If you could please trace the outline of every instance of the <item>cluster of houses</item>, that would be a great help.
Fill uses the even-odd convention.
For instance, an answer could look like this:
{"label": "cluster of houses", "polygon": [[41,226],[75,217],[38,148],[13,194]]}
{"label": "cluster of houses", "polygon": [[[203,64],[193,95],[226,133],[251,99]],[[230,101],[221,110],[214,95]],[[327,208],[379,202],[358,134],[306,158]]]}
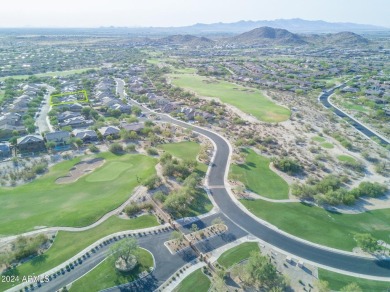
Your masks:
{"label": "cluster of houses", "polygon": [[50,148],[56,151],[62,151],[70,149],[71,140],[73,137],[81,140],[84,144],[88,144],[96,142],[100,140],[108,139],[109,136],[114,139],[119,138],[121,129],[129,132],[133,131],[139,134],[145,127],[144,123],[140,122],[131,123],[121,122],[120,126],[105,126],[100,128],[96,131],[91,129],[75,129],[71,132],[65,131],[55,131],[47,133],[44,136],[32,134],[30,135],[26,135],[17,139],[15,147],[12,147],[9,142],[0,142],[0,160],[9,157],[13,154],[13,149],[17,150],[19,153],[26,154],[37,153],[45,151]]}
{"label": "cluster of houses", "polygon": [[213,115],[199,109],[185,106],[183,102],[179,101],[172,101],[166,97],[154,92],[151,87],[145,86],[146,82],[140,77],[136,76],[130,79],[129,84],[129,90],[133,93],[137,94],[141,94],[146,97],[147,102],[151,107],[156,109],[164,113],[175,114],[180,114],[187,120],[194,120],[196,116],[200,116],[206,120],[209,120],[213,118]]}
{"label": "cluster of houses", "polygon": [[98,110],[104,108],[107,110],[115,110],[121,113],[128,114],[131,112],[131,106],[122,100],[118,99],[113,89],[115,89],[116,85],[115,81],[111,78],[106,77],[99,81],[96,87],[96,92],[92,99],[93,103],[93,107]]}
{"label": "cluster of houses", "polygon": [[341,91],[343,93],[348,93],[352,94],[354,99],[358,97],[354,95],[363,93],[365,98],[370,101],[375,102],[375,104],[384,106],[386,114],[390,116],[390,81],[380,81],[380,76],[373,76],[366,81],[357,80],[348,86],[344,87]]}
{"label": "cluster of houses", "polygon": [[83,107],[84,106],[79,103],[74,103],[72,104],[60,105],[59,108],[62,108],[66,110],[57,114],[57,118],[59,127],[64,127],[69,126],[73,128],[87,127],[93,125],[95,121],[87,119],[81,114]]}
{"label": "cluster of houses", "polygon": [[29,104],[33,99],[37,97],[37,94],[40,89],[40,87],[36,85],[22,84],[21,87],[23,94],[13,99],[12,103],[9,103],[0,108],[0,139],[6,139],[11,137],[15,133],[19,135],[27,132],[26,128],[23,123],[23,115],[27,112],[29,108]]}
{"label": "cluster of houses", "polygon": [[[23,122],[23,114],[27,108],[27,103],[31,101],[39,88],[33,86],[27,85],[23,87],[24,92],[22,96],[15,99],[13,103],[6,106],[1,111],[8,111],[2,115],[0,119],[0,128],[3,132],[7,131],[8,136],[0,140],[4,140],[4,142],[0,142],[0,159],[8,158],[17,152],[23,154],[39,153],[45,151],[49,148],[56,151],[69,150],[72,138],[79,139],[85,144],[93,143],[110,137],[114,138],[118,138],[121,130],[140,132],[144,127],[144,123],[128,123],[122,122],[119,127],[113,126],[105,126],[96,130],[89,129],[96,123],[91,119],[86,119],[82,112],[83,108],[91,105],[77,102],[75,97],[71,95],[63,97],[74,103],[57,105],[55,107],[57,114],[58,125],[56,128],[62,128],[68,126],[73,130],[69,131],[57,130],[43,134],[27,134]],[[104,77],[100,79],[98,84],[95,87],[95,93],[91,98],[93,108],[101,111],[103,107],[106,109],[118,110],[122,113],[131,113],[131,106],[117,98],[115,94],[116,83],[113,78]],[[61,81],[61,92],[71,92],[78,91],[80,87],[77,82],[69,81]],[[16,134],[15,130],[20,138],[16,139],[15,145],[11,145],[7,140]],[[139,69],[133,68],[136,72]],[[61,102],[66,101],[61,98]]]}

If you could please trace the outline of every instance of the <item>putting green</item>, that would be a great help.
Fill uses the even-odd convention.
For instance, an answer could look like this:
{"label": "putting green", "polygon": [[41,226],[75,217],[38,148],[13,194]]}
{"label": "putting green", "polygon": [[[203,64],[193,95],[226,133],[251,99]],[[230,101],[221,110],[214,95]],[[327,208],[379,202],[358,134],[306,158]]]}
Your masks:
{"label": "putting green", "polygon": [[75,183],[63,184],[55,183],[56,179],[67,175],[69,171],[76,163],[80,162],[82,158],[76,158],[70,161],[62,162],[52,167],[47,174],[30,183],[13,188],[0,188],[0,231],[0,235],[17,234],[31,230],[39,226],[66,226],[79,227],[88,225],[96,221],[106,213],[116,208],[127,199],[137,185],[137,177],[142,180],[154,174],[157,160],[148,156],[131,154],[118,156],[108,152],[99,154],[89,158],[104,158],[107,162],[95,171],[81,177]]}
{"label": "putting green", "polygon": [[280,122],[289,119],[291,113],[289,109],[278,105],[263,95],[260,90],[246,87],[232,83],[218,80],[193,74],[180,73],[178,74],[171,74],[169,75],[174,85],[190,90],[201,96],[218,98],[223,102],[227,103],[236,107],[242,111],[253,116],[262,121],[269,122]]}

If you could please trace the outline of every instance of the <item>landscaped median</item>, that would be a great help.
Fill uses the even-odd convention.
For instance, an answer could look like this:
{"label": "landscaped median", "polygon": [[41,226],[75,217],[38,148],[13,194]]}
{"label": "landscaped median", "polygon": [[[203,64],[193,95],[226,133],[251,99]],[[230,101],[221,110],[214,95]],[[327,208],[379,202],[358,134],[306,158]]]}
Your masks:
{"label": "landscaped median", "polygon": [[128,272],[123,272],[116,270],[112,262],[108,259],[105,260],[95,268],[87,274],[73,283],[70,289],[71,292],[85,292],[83,291],[96,292],[108,288],[132,282],[138,279],[143,274],[147,274],[153,269],[154,265],[153,258],[152,254],[148,251],[142,248],[138,248],[137,253],[138,262],[136,266],[132,271]]}
{"label": "landscaped median", "polygon": [[[70,232],[60,231],[57,236],[53,244],[49,250],[43,254],[38,256],[8,272],[11,275],[17,275],[21,277],[24,275],[38,275],[50,270],[65,262],[98,240],[108,235],[122,231],[134,230],[158,226],[158,223],[156,219],[153,215],[145,215],[132,219],[121,219],[117,217],[112,217],[96,227],[86,231],[78,232]],[[3,291],[20,283],[4,283],[0,282],[0,291]]]}
{"label": "landscaped median", "polygon": [[[172,233],[172,239],[163,244],[167,247],[171,254],[174,254],[181,251],[186,248],[190,247],[191,243],[193,245],[197,243],[215,236],[223,234],[227,231],[227,226],[222,223],[217,223],[219,224],[214,224],[203,229],[199,230],[195,230],[189,234],[183,235],[180,232],[176,231]],[[197,228],[196,224],[192,224]]]}

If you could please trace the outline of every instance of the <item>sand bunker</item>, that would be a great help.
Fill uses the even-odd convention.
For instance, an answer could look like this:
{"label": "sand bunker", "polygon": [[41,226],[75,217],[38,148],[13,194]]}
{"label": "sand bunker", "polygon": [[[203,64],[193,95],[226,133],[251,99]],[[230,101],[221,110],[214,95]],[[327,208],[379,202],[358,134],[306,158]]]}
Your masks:
{"label": "sand bunker", "polygon": [[56,181],[57,184],[61,184],[72,183],[76,181],[81,177],[91,172],[97,168],[103,165],[105,161],[103,158],[93,158],[95,159],[91,159],[83,161],[82,161],[74,165],[70,170],[68,175],[63,177],[58,178]]}

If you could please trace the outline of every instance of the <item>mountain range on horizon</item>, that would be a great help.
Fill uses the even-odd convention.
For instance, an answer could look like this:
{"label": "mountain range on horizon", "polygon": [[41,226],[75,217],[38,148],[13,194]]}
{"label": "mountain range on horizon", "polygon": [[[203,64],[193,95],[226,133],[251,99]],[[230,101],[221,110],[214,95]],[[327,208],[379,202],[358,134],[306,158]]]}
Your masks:
{"label": "mountain range on horizon", "polygon": [[199,23],[191,26],[182,27],[205,32],[206,31],[214,33],[221,32],[241,33],[260,27],[270,27],[274,28],[285,29],[295,33],[332,33],[346,31],[356,32],[373,31],[389,31],[390,28],[366,24],[360,24],[345,22],[328,22],[321,20],[306,20],[298,18],[287,19],[248,21],[242,20],[237,22],[227,23],[223,23],[203,24]]}
{"label": "mountain range on horizon", "polygon": [[28,33],[45,34],[49,35],[58,33],[58,32],[66,34],[68,30],[70,33],[89,34],[113,34],[137,36],[154,36],[182,34],[201,35],[205,36],[210,35],[237,35],[261,27],[268,27],[288,30],[293,33],[333,33],[349,31],[356,33],[381,32],[390,32],[389,28],[366,24],[362,24],[337,22],[328,22],[321,20],[307,20],[296,18],[292,19],[286,19],[250,21],[241,20],[237,22],[227,23],[214,23],[208,24],[198,23],[190,26],[172,27],[117,27],[79,28],[34,28],[30,27],[20,28],[0,28],[0,33],[17,34]]}
{"label": "mountain range on horizon", "polygon": [[186,34],[178,34],[156,39],[148,39],[149,42],[162,45],[184,45],[193,47],[198,46],[210,46],[227,44],[231,45],[258,46],[289,46],[312,45],[319,45],[344,46],[346,47],[360,45],[366,45],[370,43],[370,41],[356,33],[350,32],[343,32],[320,34],[296,34],[284,29],[275,28],[264,26],[236,35],[229,37],[212,39],[202,36],[197,36]]}

